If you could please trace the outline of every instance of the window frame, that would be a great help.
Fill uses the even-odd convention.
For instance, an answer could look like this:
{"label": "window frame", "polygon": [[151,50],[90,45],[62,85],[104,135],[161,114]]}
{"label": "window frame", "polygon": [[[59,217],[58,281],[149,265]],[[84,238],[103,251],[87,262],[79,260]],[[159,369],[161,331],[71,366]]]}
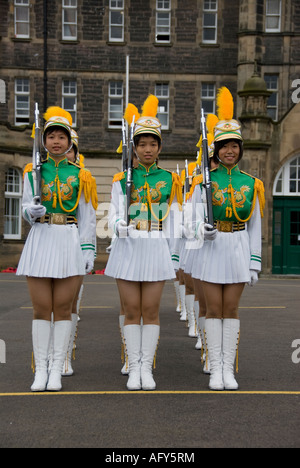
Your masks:
{"label": "window frame", "polygon": [[[269,13],[268,12],[269,2],[272,0],[266,0],[265,7],[265,32],[268,33],[277,33],[281,32],[282,9],[282,1],[280,0],[278,0],[279,4],[279,12],[275,14]],[[267,26],[268,18],[272,18],[274,17],[278,17],[278,27],[276,28],[268,28]]]}
{"label": "window frame", "polygon": [[[123,82],[121,81],[109,81],[108,86],[108,128],[111,129],[118,129],[118,130],[122,128],[122,123],[124,104],[124,95]],[[114,99],[115,101],[120,100],[121,102],[118,106],[119,110],[114,110],[112,109]],[[115,90],[121,90],[121,94],[113,94],[112,91],[112,85],[115,85]],[[121,114],[119,119],[115,118],[111,118],[111,115],[117,112]],[[118,122],[118,124],[112,125],[111,121],[112,122]]]}
{"label": "window frame", "polygon": [[[155,44],[171,44],[171,30],[172,20],[171,16],[172,8],[172,0],[156,0],[156,5],[155,28]],[[164,15],[166,20],[168,24],[163,25],[159,25],[159,17],[161,14],[161,20],[163,20]],[[162,31],[165,28],[168,29],[168,32],[163,32],[163,31],[158,32],[161,27]],[[166,39],[158,38],[160,36],[164,36],[168,38]],[[164,6],[168,1],[169,6]],[[163,6],[159,6],[162,2]]]}
{"label": "window frame", "polygon": [[[279,78],[278,74],[273,73],[273,74],[269,73],[265,73],[264,75],[264,79],[266,83],[267,89],[268,91],[272,92],[272,95],[268,98],[267,105],[267,109],[268,113],[273,120],[274,121],[278,121],[278,111],[279,91]],[[271,79],[275,78],[273,77],[276,77],[276,88],[270,86]],[[276,101],[276,105],[270,105],[269,102],[272,97],[273,99],[275,94]],[[275,111],[275,117],[274,119],[269,111],[274,109]],[[267,78],[270,78],[269,82]]]}
{"label": "window frame", "polygon": [[[170,110],[169,112],[170,106],[170,88],[169,83],[164,82],[160,82],[155,84],[155,95],[158,99],[160,101],[165,101],[167,105],[166,104],[166,108],[165,112],[160,110],[160,106],[158,103],[158,109],[157,116],[159,120],[161,123],[161,130],[169,130]],[[167,123],[165,124],[162,123],[163,118],[160,117],[163,116],[161,115],[166,116]],[[167,93],[165,95],[165,91],[166,89]]]}
{"label": "window frame", "polygon": [[[30,121],[30,82],[29,78],[17,78],[16,77],[14,86],[15,96],[14,104],[15,106],[14,112],[15,118],[15,126],[29,125]],[[23,100],[27,102],[27,108],[24,107],[24,113],[27,109],[27,114],[25,118],[20,115],[18,115],[18,108],[20,112],[22,110],[18,105],[18,97],[26,97],[28,98]],[[18,81],[22,81],[22,84],[23,91],[18,90],[17,88],[21,83],[18,83]],[[16,120],[19,119],[24,119],[27,118],[27,120],[21,122]],[[24,91],[24,89],[28,84],[28,91]]]}
{"label": "window frame", "polygon": [[[67,41],[77,41],[78,39],[78,4],[77,0],[62,0],[62,40]],[[75,12],[75,22],[66,22],[65,19],[65,14],[67,11],[71,11],[72,10],[76,11]],[[65,35],[65,26],[69,26],[71,32],[72,26],[74,26],[76,30],[76,34],[71,36],[67,35]],[[75,5],[65,4],[68,2],[74,2],[77,4]]]}
{"label": "window frame", "polygon": [[[215,44],[217,43],[218,31],[218,0],[205,0],[203,1],[202,22],[202,43],[205,44]],[[214,15],[215,19],[215,25],[213,26],[207,26],[203,23],[205,23],[205,14],[208,15]],[[210,30],[211,30],[214,29],[215,33],[215,37],[213,40],[209,39],[205,39],[205,31]],[[214,2],[215,4],[215,8],[208,8],[206,7],[206,3],[212,4],[210,3]]]}
{"label": "window frame", "polygon": [[[122,42],[124,42],[124,20],[125,14],[124,10],[125,10],[124,0],[109,0],[109,42],[117,43]],[[120,14],[120,18],[122,18],[122,24],[112,23],[112,14],[117,12],[121,13]],[[121,30],[121,37],[114,37],[112,33],[112,28],[118,28],[118,30]],[[112,2],[122,2],[122,6],[114,5],[113,7]]]}
{"label": "window frame", "polygon": [[[30,38],[30,1],[28,0],[14,0],[14,32],[15,38],[22,39],[26,39]],[[17,31],[17,26],[20,24],[27,24],[28,28],[28,33],[26,34],[18,34]],[[27,11],[27,19],[25,20],[18,20],[17,17],[17,11],[18,9],[22,9],[23,11]]]}
{"label": "window frame", "polygon": [[[201,85],[201,109],[203,108],[204,110],[204,114],[206,115],[212,113],[210,114],[215,114],[216,104],[216,83],[208,82],[202,82]],[[213,102],[213,110],[208,112],[206,112],[204,106],[203,106],[203,102]],[[205,87],[211,87],[209,86],[213,87],[213,95],[211,96],[208,94],[205,95],[204,92]],[[209,94],[209,89],[208,92]]]}
{"label": "window frame", "polygon": [[[299,197],[300,195],[300,154],[297,154],[284,164],[284,165],[279,171],[276,176],[273,186],[273,196],[282,196]],[[299,176],[294,179],[291,179],[290,174],[290,169],[294,162],[296,162],[295,167],[297,168],[295,172],[298,172]],[[296,184],[298,184],[299,190],[294,192],[290,191],[290,184],[291,180],[295,180]],[[280,182],[281,186],[280,190],[276,188]]]}
{"label": "window frame", "polygon": [[[62,108],[70,113],[72,117],[72,127],[76,127],[77,125],[77,81],[75,80],[66,79],[62,81]],[[72,110],[69,106],[70,105],[66,105],[66,100],[73,98],[74,98],[74,105]],[[75,93],[69,92],[65,90],[65,86],[71,88],[73,85],[75,88]]]}
{"label": "window frame", "polygon": [[[22,175],[18,169],[14,167],[9,167],[5,173],[5,180],[4,197],[5,201],[4,212],[4,227],[3,238],[6,240],[20,240],[22,236]],[[18,200],[17,228],[18,230],[17,234],[6,233],[5,230],[7,221],[6,220],[7,217],[12,217],[15,215],[11,214],[12,205],[13,204],[9,203],[9,213],[5,212],[7,207],[6,202],[8,199],[9,201],[14,200]],[[7,180],[6,178],[9,171],[14,171],[13,179],[15,180],[15,175],[19,176],[18,177],[18,183],[19,191],[10,191],[6,190],[7,186]],[[7,222],[12,223],[11,220]],[[13,186],[16,184],[13,182]]]}

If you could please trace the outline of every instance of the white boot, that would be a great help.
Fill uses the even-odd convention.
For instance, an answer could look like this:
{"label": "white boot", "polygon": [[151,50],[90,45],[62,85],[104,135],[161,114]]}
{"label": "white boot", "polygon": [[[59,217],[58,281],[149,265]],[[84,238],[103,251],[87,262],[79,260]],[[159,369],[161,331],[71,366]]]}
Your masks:
{"label": "white boot", "polygon": [[50,321],[40,320],[33,320],[32,325],[32,335],[33,349],[35,364],[35,378],[33,383],[31,387],[31,392],[40,392],[45,391],[48,379],[48,354],[50,339],[51,324]]}
{"label": "white boot", "polygon": [[186,295],[185,302],[186,300],[186,307],[188,322],[188,330],[189,328],[188,335],[189,337],[196,338],[197,336],[196,324],[195,317],[194,309],[195,295]]}
{"label": "white boot", "polygon": [[50,340],[48,354],[48,373],[49,375],[52,366],[53,358],[53,340],[54,322],[54,316],[52,312],[51,314],[51,321]]}
{"label": "white boot", "polygon": [[75,345],[75,339],[78,322],[78,317],[77,313],[72,315],[71,323],[72,322],[71,328],[70,339],[66,358],[64,363],[63,368],[62,376],[72,376],[74,372],[72,366],[72,358],[73,352]]}
{"label": "white boot", "polygon": [[183,285],[179,285],[179,289],[181,308],[180,319],[181,321],[185,321],[187,320],[187,316],[185,298],[185,293],[186,289],[184,283]]}
{"label": "white boot", "polygon": [[65,359],[67,352],[70,338],[71,328],[72,324],[70,320],[66,320],[62,321],[58,321],[54,322],[53,345],[53,361],[49,377],[47,388],[48,391],[60,391],[62,387],[61,382],[61,376]]}
{"label": "white boot", "polygon": [[179,282],[177,279],[175,282],[174,280],[174,284],[176,299],[177,306],[176,308],[176,312],[181,312],[181,304],[180,299],[179,286]]}
{"label": "white boot", "polygon": [[199,309],[200,309],[199,305],[199,301],[195,300],[194,304],[194,308],[196,329],[197,341],[195,347],[195,349],[200,350],[202,349],[202,342],[201,335],[199,329]]}
{"label": "white boot", "polygon": [[234,376],[234,366],[239,340],[240,324],[240,320],[236,319],[224,319],[223,322],[223,373],[224,385],[226,390],[238,390],[238,384]]}
{"label": "white boot", "polygon": [[206,319],[204,316],[200,316],[202,317],[199,317],[199,332],[201,336],[202,342],[202,355],[201,359],[203,364],[203,373],[208,374],[210,374],[210,368],[209,359],[206,342],[205,329],[205,323]]}
{"label": "white boot", "polygon": [[141,325],[124,325],[124,336],[129,367],[129,378],[127,384],[128,390],[133,391],[141,389],[141,366],[140,362],[141,342]]}
{"label": "white boot", "polygon": [[152,370],[153,366],[154,359],[157,347],[160,333],[160,325],[144,325],[142,335],[142,351],[141,370],[142,390],[155,390],[156,384],[153,378]]}
{"label": "white boot", "polygon": [[222,319],[205,319],[205,331],[208,353],[209,358],[210,362],[210,375],[209,388],[212,390],[224,390],[223,374],[222,351],[222,344],[223,326]]}
{"label": "white boot", "polygon": [[125,315],[119,315],[119,324],[121,339],[121,349],[122,349],[121,353],[121,357],[123,364],[123,366],[121,370],[121,374],[124,375],[128,375],[129,371],[128,364],[128,358],[126,350],[124,335],[124,329]]}

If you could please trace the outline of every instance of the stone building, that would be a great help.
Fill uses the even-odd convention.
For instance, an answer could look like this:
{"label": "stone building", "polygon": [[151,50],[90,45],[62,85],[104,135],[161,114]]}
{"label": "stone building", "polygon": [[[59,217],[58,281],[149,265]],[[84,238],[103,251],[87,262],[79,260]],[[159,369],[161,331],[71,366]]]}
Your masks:
{"label": "stone building", "polygon": [[300,274],[300,139],[298,127],[300,90],[300,3],[295,0],[7,0],[0,0],[0,199],[0,268],[17,265],[28,230],[21,216],[22,171],[31,158],[32,148],[31,130],[34,119],[34,104],[38,101],[41,115],[49,105],[59,105],[70,111],[73,117],[73,125],[79,135],[80,150],[97,181],[99,199],[98,218],[98,255],[96,267],[104,267],[107,256],[105,249],[110,242],[106,221],[112,177],[121,167],[121,159],[116,153],[121,137],[121,119],[127,100],[140,107],[150,92],[159,97],[159,116],[163,126],[163,150],[160,164],[169,170],[184,169],[184,159],[195,160],[200,131],[200,109],[215,113],[217,89],[223,85],[229,88],[235,100],[235,116],[241,121],[245,147],[241,168],[262,179],[265,184],[267,201],[263,226],[263,272],[283,274]]}

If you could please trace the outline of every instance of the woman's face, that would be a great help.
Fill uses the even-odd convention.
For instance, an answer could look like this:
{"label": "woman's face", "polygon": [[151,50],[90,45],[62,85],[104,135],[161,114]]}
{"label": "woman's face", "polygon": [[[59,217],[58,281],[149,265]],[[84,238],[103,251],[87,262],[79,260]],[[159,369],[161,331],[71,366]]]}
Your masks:
{"label": "woman's face", "polygon": [[59,129],[56,129],[49,133],[46,134],[46,138],[45,145],[48,151],[51,155],[60,159],[66,158],[64,154],[68,149],[70,145],[69,140],[67,135],[64,131]]}
{"label": "woman's face", "polygon": [[135,149],[140,162],[146,167],[148,168],[155,162],[158,157],[160,153],[161,149],[158,142],[154,137],[150,136],[144,136],[142,135],[139,140],[138,144]]}
{"label": "woman's face", "polygon": [[67,159],[73,163],[77,162],[76,161],[76,157],[74,148],[72,147],[70,151],[66,154]]}
{"label": "woman's face", "polygon": [[234,167],[237,163],[239,159],[240,152],[240,148],[239,143],[233,140],[228,142],[220,149],[218,154],[219,158],[224,165],[229,168],[230,168]]}

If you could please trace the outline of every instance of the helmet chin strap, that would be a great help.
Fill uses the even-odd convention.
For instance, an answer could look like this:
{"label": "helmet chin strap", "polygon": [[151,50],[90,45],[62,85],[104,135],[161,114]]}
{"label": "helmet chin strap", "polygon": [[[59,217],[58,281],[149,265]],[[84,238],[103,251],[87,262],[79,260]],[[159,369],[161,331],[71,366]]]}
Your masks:
{"label": "helmet chin strap", "polygon": [[71,150],[73,146],[73,142],[71,142],[71,144],[69,148],[64,152],[60,154],[56,154],[55,152],[55,154],[50,152],[44,144],[43,142],[43,146],[47,153],[48,153],[52,156],[56,157],[60,157],[64,156]]}

